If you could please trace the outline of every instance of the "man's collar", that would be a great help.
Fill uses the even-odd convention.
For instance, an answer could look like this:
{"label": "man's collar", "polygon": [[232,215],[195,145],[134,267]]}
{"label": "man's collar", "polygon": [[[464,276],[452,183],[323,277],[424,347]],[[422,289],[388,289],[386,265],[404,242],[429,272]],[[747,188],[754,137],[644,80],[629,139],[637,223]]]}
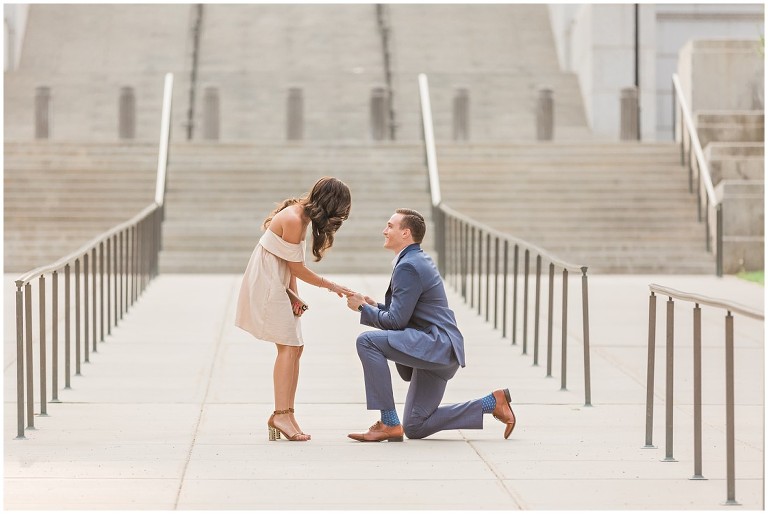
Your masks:
{"label": "man's collar", "polygon": [[420,249],[420,243],[412,243],[401,250],[392,261],[393,269],[397,264],[401,260],[403,256],[413,250]]}

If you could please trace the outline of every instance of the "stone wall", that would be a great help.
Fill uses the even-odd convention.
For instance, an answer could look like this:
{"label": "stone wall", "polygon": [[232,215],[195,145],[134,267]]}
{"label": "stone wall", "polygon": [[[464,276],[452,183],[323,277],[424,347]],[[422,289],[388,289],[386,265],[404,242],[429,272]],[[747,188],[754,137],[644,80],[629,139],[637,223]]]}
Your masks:
{"label": "stone wall", "polygon": [[[680,52],[678,70],[683,94],[692,114],[709,169],[718,202],[722,210],[722,233],[723,273],[732,273],[764,269],[764,56],[760,41],[730,40],[699,40],[688,42]],[[715,206],[709,206],[710,234],[713,250],[717,242],[717,222]],[[679,134],[681,119],[679,115],[677,119]]]}
{"label": "stone wall", "polygon": [[764,58],[761,41],[755,40],[691,40],[681,49],[678,64],[678,72],[688,105],[694,113],[706,110],[764,110]]}

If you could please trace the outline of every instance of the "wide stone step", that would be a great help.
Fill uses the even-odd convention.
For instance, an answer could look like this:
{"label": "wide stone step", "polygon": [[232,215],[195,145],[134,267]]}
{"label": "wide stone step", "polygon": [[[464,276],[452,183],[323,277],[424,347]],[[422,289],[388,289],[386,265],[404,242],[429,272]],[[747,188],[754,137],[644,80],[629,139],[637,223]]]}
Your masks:
{"label": "wide stone step", "polygon": [[[253,250],[246,251],[230,252],[216,252],[198,251],[194,253],[163,251],[160,257],[160,272],[175,273],[243,273]],[[380,249],[365,253],[349,254],[334,254],[332,249],[325,254],[323,261],[315,262],[308,256],[306,264],[309,268],[318,273],[365,273],[372,269],[383,274],[390,271],[393,254],[386,250]]]}
{"label": "wide stone step", "polygon": [[540,200],[559,199],[563,202],[570,201],[575,198],[581,198],[586,201],[609,201],[613,198],[625,202],[634,198],[645,203],[656,200],[662,200],[668,202],[670,206],[680,203],[687,205],[696,205],[696,192],[689,192],[687,182],[682,182],[665,188],[645,188],[630,184],[583,184],[570,187],[561,183],[555,185],[548,183],[525,184],[517,187],[513,184],[501,183],[484,187],[460,187],[457,183],[443,189],[443,198],[452,206],[475,201],[507,201],[511,204],[526,203],[537,204]]}

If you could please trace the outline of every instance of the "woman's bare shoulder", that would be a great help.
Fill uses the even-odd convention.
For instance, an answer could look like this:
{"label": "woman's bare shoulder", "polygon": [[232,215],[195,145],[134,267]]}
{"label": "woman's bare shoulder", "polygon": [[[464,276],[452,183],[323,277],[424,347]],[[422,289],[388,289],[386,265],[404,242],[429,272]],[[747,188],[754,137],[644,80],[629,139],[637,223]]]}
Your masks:
{"label": "woman's bare shoulder", "polygon": [[300,212],[293,204],[276,214],[271,223],[270,229],[287,242],[294,243],[298,243],[302,240],[305,233],[305,229]]}

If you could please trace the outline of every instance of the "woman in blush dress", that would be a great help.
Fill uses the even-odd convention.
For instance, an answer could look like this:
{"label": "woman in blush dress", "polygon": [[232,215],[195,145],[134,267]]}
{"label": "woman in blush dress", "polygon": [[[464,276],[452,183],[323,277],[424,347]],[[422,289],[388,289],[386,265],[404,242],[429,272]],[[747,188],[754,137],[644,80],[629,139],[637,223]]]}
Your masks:
{"label": "woman in blush dress", "polygon": [[351,206],[351,195],[348,187],[340,180],[330,177],[323,177],[315,183],[310,193],[300,198],[285,199],[263,222],[264,232],[252,254],[244,275],[238,300],[235,324],[258,339],[276,344],[277,354],[273,372],[275,409],[267,422],[270,440],[280,439],[281,434],[291,441],[307,441],[311,436],[302,432],[294,416],[294,404],[299,372],[299,365],[304,343],[300,327],[301,304],[290,299],[285,289],[289,288],[298,294],[297,279],[312,285],[325,288],[339,296],[353,294],[350,290],[318,275],[305,266],[305,238],[310,222],[312,227],[312,252],[316,261],[321,261],[324,252],[333,245],[335,234],[349,214]]}

